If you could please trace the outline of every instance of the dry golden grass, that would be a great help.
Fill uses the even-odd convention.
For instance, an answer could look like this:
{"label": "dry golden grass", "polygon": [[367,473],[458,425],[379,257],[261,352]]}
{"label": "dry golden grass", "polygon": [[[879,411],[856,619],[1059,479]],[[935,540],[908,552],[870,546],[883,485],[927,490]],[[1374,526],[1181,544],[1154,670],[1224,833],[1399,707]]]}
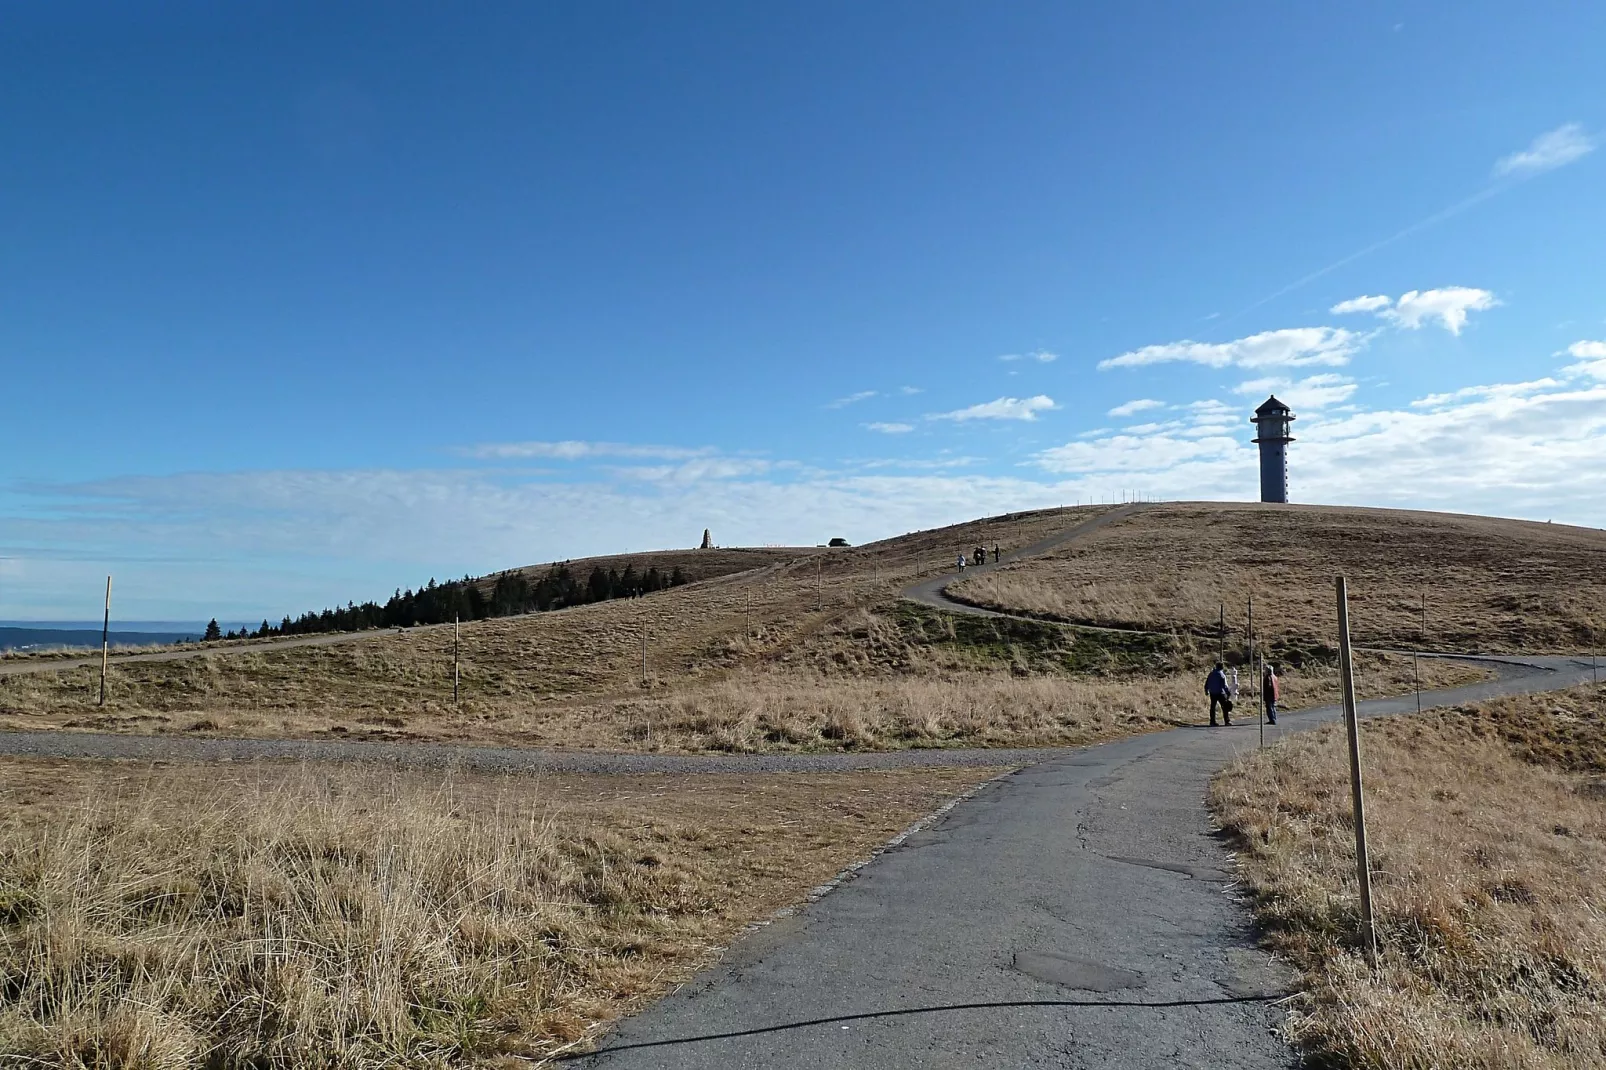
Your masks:
{"label": "dry golden grass", "polygon": [[[449,681],[410,677],[397,667],[392,688],[363,689],[347,676],[284,679],[242,658],[163,663],[141,668],[153,678],[142,691],[117,684],[108,708],[97,707],[87,690],[50,691],[60,681],[48,675],[0,679],[0,729],[58,729],[251,737],[401,740],[658,751],[816,751],[945,746],[1081,745],[1201,720],[1203,665],[1183,658],[1118,674],[1040,672],[1006,659],[993,667],[967,668],[964,647],[925,655],[927,660],[887,673],[831,671],[835,661],[732,670],[707,681],[631,690],[612,695],[532,701],[515,694],[484,695],[472,687],[465,702],[452,706]],[[1331,664],[1311,663],[1283,674],[1284,705],[1289,711],[1338,701],[1337,676]],[[1409,692],[1414,682],[1409,658],[1368,653],[1358,659],[1361,692],[1368,698]],[[1428,659],[1420,664],[1424,688],[1447,687],[1487,678],[1483,667]],[[223,670],[231,674],[222,686],[194,686],[195,677]],[[1253,718],[1253,689],[1245,677],[1245,716]],[[171,673],[187,686],[158,686]]]}
{"label": "dry golden grass", "polygon": [[[1395,510],[1218,504],[1154,505],[1067,548],[967,580],[950,591],[981,605],[1085,623],[1163,630],[1176,627],[1213,634],[1222,602],[1235,635],[1243,633],[1246,598],[1253,593],[1258,634],[1332,643],[1336,627],[1332,581],[1341,572],[1348,577],[1355,642],[1393,648],[1474,652],[1581,651],[1606,646],[1606,532],[1559,525]],[[1420,605],[1426,594],[1428,628],[1423,634]]]}
{"label": "dry golden grass", "polygon": [[746,925],[793,901],[951,795],[999,771],[985,769],[732,777],[429,778],[350,767],[145,768],[99,763],[4,761],[0,774],[0,1064],[97,1067],[481,1065],[552,1053],[690,976]]}
{"label": "dry golden grass", "polygon": [[1270,945],[1289,954],[1305,974],[1308,990],[1292,1028],[1317,1065],[1387,1068],[1581,1068],[1606,1065],[1606,784],[1606,688],[1589,688],[1362,724],[1368,822],[1382,954],[1375,974],[1358,954],[1358,912],[1346,760],[1341,725],[1299,735],[1232,765],[1212,785],[1211,805],[1241,849],[1241,863]]}

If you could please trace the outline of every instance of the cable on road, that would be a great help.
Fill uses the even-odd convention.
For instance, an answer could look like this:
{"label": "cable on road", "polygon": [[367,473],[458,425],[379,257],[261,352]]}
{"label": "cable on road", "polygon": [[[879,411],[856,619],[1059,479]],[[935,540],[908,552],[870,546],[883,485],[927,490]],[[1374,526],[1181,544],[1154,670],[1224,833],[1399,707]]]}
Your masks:
{"label": "cable on road", "polygon": [[810,1019],[734,1031],[622,1044],[585,1052],[567,1053],[553,1057],[558,1062],[575,1061],[629,1050],[665,1047],[752,1036],[817,1026],[875,1019],[958,1011],[1021,1008],[1055,1008],[1078,1007],[1101,1008],[1149,1008],[1158,1009],[1272,1003],[1299,995],[1297,991],[1215,998],[1156,1001],[1121,1000],[1027,1000],[963,1003],[867,1012]]}

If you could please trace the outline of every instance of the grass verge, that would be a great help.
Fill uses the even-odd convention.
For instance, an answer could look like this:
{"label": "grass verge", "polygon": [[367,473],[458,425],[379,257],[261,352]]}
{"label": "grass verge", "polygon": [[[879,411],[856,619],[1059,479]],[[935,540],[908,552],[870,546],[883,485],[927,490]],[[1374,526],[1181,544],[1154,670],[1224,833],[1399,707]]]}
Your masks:
{"label": "grass verge", "polygon": [[1239,846],[1241,866],[1268,942],[1303,970],[1308,991],[1292,1019],[1292,1032],[1316,1066],[1383,1068],[1584,1068],[1606,1064],[1606,773],[1606,689],[1590,687],[1362,724],[1369,834],[1382,954],[1376,973],[1367,968],[1358,950],[1358,911],[1346,757],[1341,725],[1324,726],[1237,761],[1213,781],[1210,803],[1223,827]]}
{"label": "grass verge", "polygon": [[730,777],[433,778],[358,767],[147,768],[120,764],[6,760],[0,775],[0,1064],[81,1067],[516,1065],[584,1041],[602,1024],[666,991],[712,959],[744,926],[791,902],[956,793],[999,771],[984,769]]}

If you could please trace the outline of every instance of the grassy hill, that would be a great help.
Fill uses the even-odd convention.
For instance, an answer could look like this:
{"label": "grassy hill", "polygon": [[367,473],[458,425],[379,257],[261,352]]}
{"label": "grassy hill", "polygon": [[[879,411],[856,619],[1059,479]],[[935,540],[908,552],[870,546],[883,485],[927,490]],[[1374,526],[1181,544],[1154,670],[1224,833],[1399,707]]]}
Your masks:
{"label": "grassy hill", "polygon": [[[0,678],[0,727],[491,742],[637,749],[751,750],[1015,744],[1077,744],[1198,719],[1196,672],[1215,649],[1214,639],[1188,634],[1186,613],[1146,620],[1156,634],[1127,634],[1028,621],[955,616],[899,600],[900,591],[923,577],[947,571],[960,550],[996,543],[1004,553],[1068,529],[1103,510],[1092,507],[1013,514],[839,550],[673,551],[679,561],[706,554],[711,571],[756,560],[760,565],[641,597],[466,624],[461,641],[461,701],[453,703],[451,627],[365,633],[334,645],[227,644],[204,658],[114,664],[107,708],[94,706],[96,670],[86,668]],[[1295,706],[1331,699],[1335,682],[1319,625],[1285,685]],[[1115,524],[1088,541],[1107,555],[1154,543],[1151,521],[1181,507],[1159,507]],[[1363,664],[1362,690],[1376,695],[1410,686],[1409,662],[1376,657]],[[1170,531],[1179,557],[1196,532],[1237,507],[1186,507],[1198,520]],[[1467,678],[1462,666],[1435,664],[1426,669],[1428,684]],[[1030,561],[1003,574],[1026,577],[1063,559],[1052,554],[1044,567]]]}
{"label": "grassy hill", "polygon": [[1254,596],[1257,632],[1304,642],[1332,642],[1336,624],[1332,578],[1344,573],[1350,589],[1352,632],[1356,642],[1384,647],[1476,652],[1584,652],[1606,646],[1606,533],[1597,529],[1450,514],[1338,507],[1179,503],[1153,506],[1072,546],[965,581],[949,593],[980,605],[1080,623],[1143,629],[1182,628],[1213,635],[1222,603],[1232,634],[1243,634],[1248,596]]}

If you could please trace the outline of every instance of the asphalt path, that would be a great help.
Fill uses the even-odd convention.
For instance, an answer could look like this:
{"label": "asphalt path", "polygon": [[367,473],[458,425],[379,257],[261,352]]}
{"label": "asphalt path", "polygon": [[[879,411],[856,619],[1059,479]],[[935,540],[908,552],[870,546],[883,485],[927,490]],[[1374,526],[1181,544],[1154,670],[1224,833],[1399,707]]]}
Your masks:
{"label": "asphalt path", "polygon": [[[611,1033],[600,1052],[572,1059],[591,1068],[948,1068],[956,1066],[1293,1068],[1298,1059],[1278,1034],[1284,1015],[1277,1001],[1291,992],[1296,979],[1256,948],[1247,913],[1233,894],[1232,862],[1202,806],[1209,780],[1231,757],[1259,745],[1257,726],[1241,721],[1237,727],[1179,729],[1113,742],[1030,766],[998,780],[860,870],[829,894],[737,943],[723,961]],[[1423,695],[1425,708],[1589,682],[1590,662],[1571,658],[1504,658],[1490,661],[1497,679]],[[1266,742],[1341,716],[1337,706],[1285,715]],[[1359,712],[1368,717],[1414,711],[1414,696],[1364,701]]]}

